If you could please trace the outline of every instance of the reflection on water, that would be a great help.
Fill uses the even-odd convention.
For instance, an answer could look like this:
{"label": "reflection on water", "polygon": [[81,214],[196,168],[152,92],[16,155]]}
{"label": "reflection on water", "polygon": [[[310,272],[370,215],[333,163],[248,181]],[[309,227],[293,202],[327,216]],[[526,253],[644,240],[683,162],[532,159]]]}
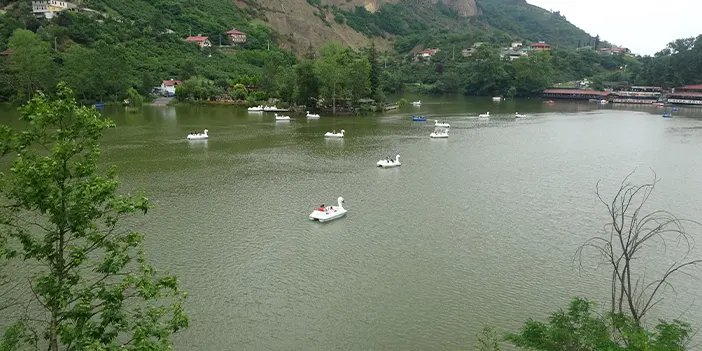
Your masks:
{"label": "reflection on water", "polygon": [[[601,229],[606,217],[592,190],[600,179],[610,194],[629,171],[654,169],[663,179],[651,202],[653,208],[667,209],[682,217],[697,219],[702,211],[702,180],[695,175],[702,173],[702,109],[681,108],[672,119],[662,119],[662,109],[641,107],[641,112],[626,111],[619,106],[561,102],[546,106],[541,100],[509,100],[494,105],[490,98],[439,97],[423,101],[422,114],[451,123],[448,139],[430,139],[433,122],[411,122],[412,106],[376,115],[327,117],[274,124],[274,116],[230,107],[178,107],[178,120],[159,118],[163,110],[145,108],[142,115],[125,115],[119,107],[105,111],[120,127],[106,133],[102,145],[105,164],[119,164],[124,190],[144,189],[158,206],[139,230],[148,234],[145,250],[155,266],[175,273],[190,296],[187,306],[192,326],[174,337],[177,350],[282,349],[320,350],[349,349],[460,349],[475,343],[475,337],[486,323],[504,331],[515,331],[528,317],[539,318],[567,304],[572,296],[584,296],[605,304],[609,292],[606,272],[592,269],[580,271],[572,261],[576,246]],[[679,318],[694,322],[702,320],[699,281],[683,279],[675,287],[685,293],[667,295],[650,318]],[[323,225],[307,220],[312,207],[341,196],[345,197],[349,216]],[[403,166],[384,170],[376,166],[377,160],[400,153]],[[188,131],[213,130],[211,149],[208,140],[184,141]],[[0,118],[20,126],[16,112],[0,108]],[[324,132],[348,130],[348,138],[324,138]],[[490,110],[492,121],[478,121],[475,116]],[[531,118],[514,121],[515,110]],[[692,254],[702,257],[699,245]]]}
{"label": "reflection on water", "polygon": [[325,137],[324,140],[325,140],[325,144],[329,146],[343,146],[344,144],[344,138],[331,138]]}
{"label": "reflection on water", "polygon": [[291,120],[276,120],[275,123],[275,127],[277,128],[282,127],[282,128],[291,126],[290,125]]}
{"label": "reflection on water", "polygon": [[158,108],[154,108],[154,111],[158,114],[163,118],[170,120],[175,120],[176,116],[177,118],[176,108],[171,106],[158,106]]}
{"label": "reflection on water", "polygon": [[187,141],[189,148],[196,149],[206,149],[208,146],[208,139],[204,139],[200,140],[187,140]]}

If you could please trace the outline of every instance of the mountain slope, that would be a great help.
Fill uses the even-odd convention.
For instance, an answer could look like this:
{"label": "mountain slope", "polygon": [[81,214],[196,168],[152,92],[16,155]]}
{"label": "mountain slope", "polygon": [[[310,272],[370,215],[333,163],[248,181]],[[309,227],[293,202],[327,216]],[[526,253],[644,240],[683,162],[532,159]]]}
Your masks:
{"label": "mountain slope", "polygon": [[501,30],[519,38],[531,41],[545,41],[553,45],[572,47],[580,45],[586,45],[591,41],[592,36],[569,22],[558,12],[551,12],[536,6],[528,4],[525,0],[477,0],[477,5],[481,13],[478,19],[493,28]]}

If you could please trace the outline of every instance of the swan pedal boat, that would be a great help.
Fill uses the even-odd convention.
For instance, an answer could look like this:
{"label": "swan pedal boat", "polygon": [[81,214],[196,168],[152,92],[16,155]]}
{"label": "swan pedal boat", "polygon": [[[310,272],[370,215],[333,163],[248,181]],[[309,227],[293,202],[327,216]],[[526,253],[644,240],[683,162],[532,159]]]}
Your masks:
{"label": "swan pedal boat", "polygon": [[450,128],[450,127],[449,123],[445,122],[439,122],[437,119],[435,122],[435,127],[437,127]]}
{"label": "swan pedal boat", "polygon": [[385,159],[383,159],[377,162],[377,167],[388,168],[396,167],[401,166],[400,160],[400,156],[399,154],[395,157],[394,161],[389,161]]}
{"label": "swan pedal boat", "polygon": [[308,110],[306,116],[309,119],[315,119],[320,118],[320,115],[318,114],[311,114]]}
{"label": "swan pedal boat", "polygon": [[490,113],[488,112],[485,114],[480,114],[478,117],[478,119],[482,119],[485,120],[489,119]]}
{"label": "swan pedal boat", "polygon": [[204,133],[188,134],[186,138],[188,140],[201,140],[208,139],[208,130],[206,129],[205,128]]}
{"label": "swan pedal boat", "polygon": [[448,138],[449,136],[447,132],[432,132],[430,135],[431,138]]}
{"label": "swan pedal boat", "polygon": [[258,105],[260,106],[250,107],[247,110],[251,112],[262,112],[264,108],[262,105]]}
{"label": "swan pedal boat", "polygon": [[520,114],[517,112],[515,112],[515,118],[526,118],[526,115]]}
{"label": "swan pedal boat", "polygon": [[332,206],[320,207],[314,210],[309,216],[309,220],[316,220],[320,222],[325,222],[340,218],[346,215],[347,211],[343,206],[344,200],[342,196],[337,199],[338,206]]}
{"label": "swan pedal boat", "polygon": [[341,130],[341,132],[339,133],[333,132],[329,132],[325,133],[324,137],[342,138],[344,137],[345,130]]}
{"label": "swan pedal boat", "polygon": [[288,116],[280,116],[276,114],[275,115],[275,119],[278,120],[290,120],[290,117]]}
{"label": "swan pedal boat", "polygon": [[263,109],[263,111],[268,112],[286,112],[289,110],[287,109],[279,108],[276,106],[264,106]]}
{"label": "swan pedal boat", "polygon": [[421,106],[421,100],[417,101],[412,102],[412,105],[415,106]]}

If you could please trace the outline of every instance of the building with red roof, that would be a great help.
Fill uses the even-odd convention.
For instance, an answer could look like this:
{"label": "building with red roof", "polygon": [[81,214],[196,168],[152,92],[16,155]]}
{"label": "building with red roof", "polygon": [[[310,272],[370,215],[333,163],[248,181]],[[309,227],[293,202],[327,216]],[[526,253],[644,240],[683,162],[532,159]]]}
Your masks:
{"label": "building with red roof", "polygon": [[433,56],[438,52],[441,50],[438,48],[428,48],[430,49],[426,49],[416,55],[418,57],[420,57],[424,59],[429,59]]}
{"label": "building with red roof", "polygon": [[547,89],[543,91],[542,96],[546,98],[569,99],[581,100],[596,99],[605,99],[612,93],[608,92],[599,91],[588,89]]}
{"label": "building with red roof", "polygon": [[195,43],[202,49],[206,47],[210,47],[212,46],[211,42],[207,36],[203,36],[199,35],[201,36],[191,36],[186,38],[185,41]]}
{"label": "building with red roof", "polygon": [[246,43],[247,39],[247,38],[246,34],[238,30],[234,29],[233,29],[226,32],[227,37],[229,40],[233,45],[237,45]]}
{"label": "building with red roof", "polygon": [[540,41],[540,42],[532,44],[531,46],[532,50],[537,51],[549,51],[552,49],[550,44],[545,43],[544,41]]}
{"label": "building with red roof", "polygon": [[176,86],[184,84],[183,83],[183,82],[179,80],[169,79],[171,80],[164,80],[160,86],[160,90],[170,96],[175,94]]}
{"label": "building with red roof", "polygon": [[702,84],[698,84],[696,85],[688,85],[674,88],[668,96],[667,101],[674,104],[691,105],[702,106]]}

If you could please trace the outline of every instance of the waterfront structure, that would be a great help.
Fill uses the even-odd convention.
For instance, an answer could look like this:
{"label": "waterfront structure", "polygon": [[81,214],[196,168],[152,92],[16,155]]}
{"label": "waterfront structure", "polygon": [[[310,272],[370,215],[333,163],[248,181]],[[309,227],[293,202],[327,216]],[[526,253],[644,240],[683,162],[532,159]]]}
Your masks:
{"label": "waterfront structure", "polygon": [[662,87],[640,86],[628,86],[630,87],[613,92],[612,103],[633,104],[650,104],[658,102],[662,93]]}
{"label": "waterfront structure", "polygon": [[545,98],[566,99],[581,100],[588,100],[593,99],[598,100],[607,99],[611,92],[598,91],[589,89],[573,89],[561,88],[559,89],[547,89],[543,91],[542,96]]}
{"label": "waterfront structure", "polygon": [[702,106],[702,84],[698,84],[696,85],[688,85],[674,88],[667,98],[667,102],[674,104],[689,105]]}

